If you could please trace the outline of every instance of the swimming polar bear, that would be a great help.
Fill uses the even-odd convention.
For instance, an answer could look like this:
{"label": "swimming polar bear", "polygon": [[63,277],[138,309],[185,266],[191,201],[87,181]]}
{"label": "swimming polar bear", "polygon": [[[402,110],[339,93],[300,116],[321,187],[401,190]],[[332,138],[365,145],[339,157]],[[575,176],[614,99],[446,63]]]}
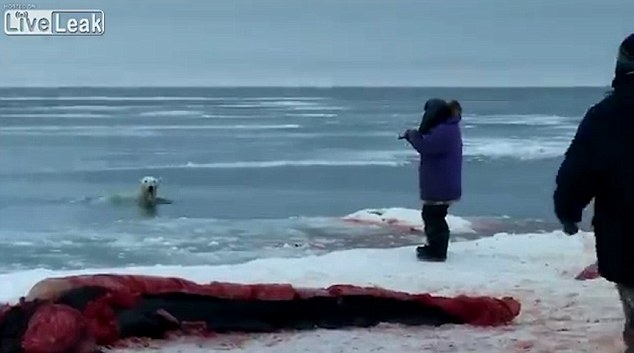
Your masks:
{"label": "swimming polar bear", "polygon": [[144,176],[140,181],[140,188],[136,198],[138,205],[145,208],[153,207],[159,204],[171,204],[173,201],[159,197],[158,196],[158,191],[160,183],[160,179],[150,176]]}
{"label": "swimming polar bear", "polygon": [[110,202],[118,205],[135,203],[142,209],[147,210],[151,210],[155,209],[157,205],[164,204],[170,204],[174,202],[164,198],[158,197],[158,192],[161,181],[161,179],[151,176],[146,176],[141,179],[138,191],[133,194],[121,194],[108,198]]}

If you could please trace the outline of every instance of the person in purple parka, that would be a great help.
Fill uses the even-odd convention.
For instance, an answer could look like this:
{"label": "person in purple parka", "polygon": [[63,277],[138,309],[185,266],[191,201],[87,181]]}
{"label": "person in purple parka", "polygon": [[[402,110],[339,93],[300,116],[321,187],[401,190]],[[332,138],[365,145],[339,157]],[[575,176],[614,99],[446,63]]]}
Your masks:
{"label": "person in purple parka", "polygon": [[454,202],[459,201],[462,195],[462,174],[463,146],[460,125],[462,109],[458,101],[447,102],[440,99],[429,99],[425,105],[425,111],[419,129],[409,129],[402,135],[420,155],[419,176],[420,197],[422,201],[422,217],[424,224],[424,229],[427,239],[427,245],[417,247],[417,257],[424,261],[437,261],[441,262],[446,261],[450,235],[450,231],[446,219],[448,209]]}

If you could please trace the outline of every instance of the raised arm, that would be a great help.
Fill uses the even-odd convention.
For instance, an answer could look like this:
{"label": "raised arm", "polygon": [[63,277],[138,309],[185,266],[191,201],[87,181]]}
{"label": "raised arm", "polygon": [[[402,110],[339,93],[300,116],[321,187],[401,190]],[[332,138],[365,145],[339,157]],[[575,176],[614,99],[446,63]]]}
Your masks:
{"label": "raised arm", "polygon": [[422,134],[417,130],[411,129],[412,130],[407,130],[404,135],[405,138],[410,144],[417,152],[422,154],[424,149],[423,148],[423,142],[424,138]]}

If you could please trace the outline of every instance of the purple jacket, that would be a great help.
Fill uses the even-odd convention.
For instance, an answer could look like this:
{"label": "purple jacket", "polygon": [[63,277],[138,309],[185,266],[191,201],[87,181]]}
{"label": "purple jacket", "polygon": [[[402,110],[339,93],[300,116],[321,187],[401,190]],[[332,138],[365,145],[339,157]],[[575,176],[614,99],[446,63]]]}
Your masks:
{"label": "purple jacket", "polygon": [[424,201],[442,202],[459,200],[462,195],[462,152],[463,144],[459,125],[460,117],[453,117],[435,127],[424,135],[417,130],[407,130],[405,137],[408,141],[420,154],[419,178],[420,198]]}

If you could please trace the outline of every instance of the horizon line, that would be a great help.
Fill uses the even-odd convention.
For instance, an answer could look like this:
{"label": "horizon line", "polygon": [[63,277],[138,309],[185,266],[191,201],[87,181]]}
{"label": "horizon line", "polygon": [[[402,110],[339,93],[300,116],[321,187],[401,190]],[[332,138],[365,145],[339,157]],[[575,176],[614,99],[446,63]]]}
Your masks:
{"label": "horizon line", "polygon": [[207,86],[195,85],[158,85],[154,86],[112,85],[88,86],[81,85],[45,86],[0,86],[0,89],[64,89],[73,88],[128,89],[140,89],[185,88],[216,89],[247,89],[251,88],[266,89],[383,89],[387,88],[398,89],[492,89],[518,89],[541,88],[551,88],[556,89],[569,88],[605,88],[609,89],[611,85],[513,85],[500,85],[478,86],[467,85],[461,86],[435,86],[401,85],[338,85],[334,86],[316,85],[300,85],[296,86],[284,85],[211,85]]}

